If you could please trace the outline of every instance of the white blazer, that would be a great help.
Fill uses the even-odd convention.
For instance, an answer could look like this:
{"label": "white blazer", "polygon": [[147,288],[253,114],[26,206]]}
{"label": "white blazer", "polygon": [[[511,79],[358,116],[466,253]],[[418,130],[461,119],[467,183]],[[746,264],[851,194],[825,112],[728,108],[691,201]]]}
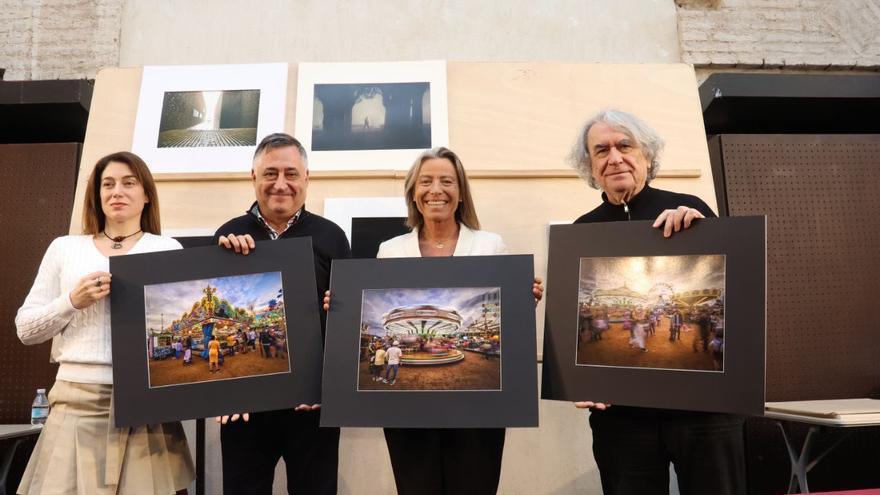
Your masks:
{"label": "white blazer", "polygon": [[[459,235],[453,256],[503,255],[508,253],[507,247],[500,236],[490,232],[472,230],[461,224]],[[414,229],[409,233],[398,236],[382,243],[379,248],[377,258],[421,257],[418,235],[418,229]]]}

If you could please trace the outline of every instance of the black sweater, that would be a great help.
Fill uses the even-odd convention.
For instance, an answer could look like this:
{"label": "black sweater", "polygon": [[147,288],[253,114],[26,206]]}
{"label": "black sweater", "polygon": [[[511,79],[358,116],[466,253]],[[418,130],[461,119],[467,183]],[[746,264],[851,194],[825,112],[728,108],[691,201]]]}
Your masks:
{"label": "black sweater", "polygon": [[[329,290],[331,264],[333,259],[346,259],[352,257],[349,243],[342,229],[331,221],[303,209],[298,220],[285,231],[279,238],[311,237],[314,256],[317,296],[319,301],[323,300],[324,291]],[[257,241],[265,241],[271,239],[269,232],[262,222],[255,214],[251,213],[252,208],[246,214],[231,220],[222,225],[214,234],[213,244],[216,245],[220,236],[232,234],[240,235],[249,234]],[[326,323],[326,314],[320,310],[322,333]]]}
{"label": "black sweater", "polygon": [[683,194],[652,188],[647,185],[626,205],[615,205],[609,202],[606,193],[602,194],[603,203],[598,207],[575,220],[574,224],[585,223],[618,221],[637,220],[654,220],[664,209],[674,209],[680,206],[685,206],[696,209],[709,219],[717,216],[701,199],[691,195]]}

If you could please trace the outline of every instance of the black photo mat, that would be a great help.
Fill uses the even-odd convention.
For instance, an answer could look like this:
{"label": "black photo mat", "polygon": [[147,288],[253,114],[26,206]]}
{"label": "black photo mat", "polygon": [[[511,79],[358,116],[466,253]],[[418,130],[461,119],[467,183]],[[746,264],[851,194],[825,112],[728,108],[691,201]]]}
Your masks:
{"label": "black photo mat", "polygon": [[[616,222],[551,226],[550,237],[541,398],[553,400],[605,402],[620,405],[761,415],[764,411],[766,318],[766,218],[761,216],[698,220],[690,229],[664,239],[660,230],[651,227],[651,221]],[[581,261],[585,258],[651,257],[685,257],[699,259],[696,255],[722,255],[724,260],[723,288],[723,369],[714,371],[668,367],[609,366],[577,364],[580,345],[603,345],[602,341],[582,343],[580,333]],[[668,333],[658,331],[652,339],[668,339]],[[691,352],[691,342],[689,338],[678,343]],[[695,353],[703,352],[692,332]],[[696,332],[696,324],[692,322],[684,326]],[[681,305],[681,298],[676,294],[674,307]]]}
{"label": "black photo mat", "polygon": [[[531,291],[534,275],[532,255],[335,260],[331,278],[332,303],[329,311],[325,347],[323,401],[321,419],[322,426],[440,428],[532,427],[538,424],[535,320],[534,296]],[[491,357],[500,367],[500,390],[399,390],[390,385],[359,390],[359,378],[362,372],[361,325],[364,294],[377,289],[429,289],[434,288],[497,288],[500,294],[501,336],[500,356]],[[468,359],[483,360],[479,353],[464,350]],[[417,367],[404,364],[400,369],[400,374],[416,371]],[[436,364],[454,373],[459,364]]]}
{"label": "black photo mat", "polygon": [[[254,412],[292,407],[302,403],[319,403],[320,397],[322,350],[318,302],[316,298],[313,253],[310,238],[257,242],[257,248],[246,256],[215,246],[114,257],[110,258],[110,270],[113,275],[111,298],[115,421],[118,427],[214,416],[238,412]],[[145,311],[145,287],[239,276],[235,280],[247,280],[250,275],[281,272],[283,312],[286,322],[284,335],[288,362],[285,371],[234,377],[218,372],[209,379],[150,387],[150,350]],[[191,368],[196,366],[208,368],[209,364],[193,347]],[[255,347],[249,359],[263,356],[258,334]],[[162,315],[165,325],[178,315]],[[225,361],[245,358],[233,355],[225,357]],[[280,355],[265,359],[281,360],[286,357]],[[178,357],[174,363],[184,364]]]}
{"label": "black photo mat", "polygon": [[406,217],[353,217],[351,223],[351,236],[352,258],[375,258],[381,243],[392,238],[408,233],[410,229],[406,224]]}

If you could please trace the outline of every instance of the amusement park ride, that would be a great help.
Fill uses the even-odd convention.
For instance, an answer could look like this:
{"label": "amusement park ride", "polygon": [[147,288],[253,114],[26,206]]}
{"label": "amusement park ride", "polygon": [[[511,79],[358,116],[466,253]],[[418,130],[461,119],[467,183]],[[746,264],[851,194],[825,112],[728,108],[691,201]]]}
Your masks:
{"label": "amusement park ride", "polygon": [[[483,303],[481,317],[462,330],[463,319],[456,310],[427,304],[396,308],[383,315],[382,322],[387,337],[400,341],[402,351],[401,364],[421,366],[455,363],[465,358],[465,353],[456,348],[459,342],[469,339],[500,343],[500,323],[497,303]],[[485,353],[489,351],[466,347],[466,349]]]}
{"label": "amusement park ride", "polygon": [[199,350],[201,358],[208,359],[208,343],[216,330],[220,340],[228,334],[239,330],[246,331],[251,327],[255,327],[276,324],[279,318],[283,320],[283,303],[274,299],[268,302],[268,311],[261,315],[257,315],[252,308],[236,308],[226,300],[216,296],[217,288],[207,285],[202,291],[205,295],[195,302],[190,310],[183,313],[179,319],[172,322],[169,328],[165,328],[164,321],[159,333],[152,332],[148,341],[148,351],[151,358],[158,359],[165,357],[166,351],[174,337],[187,337],[193,339],[192,347],[194,351]]}
{"label": "amusement park ride", "polygon": [[673,306],[686,310],[713,303],[719,304],[723,303],[723,291],[719,289],[701,289],[688,291],[676,292],[671,284],[661,283],[655,284],[646,294],[630,289],[625,282],[622,286],[610,289],[596,289],[589,293],[581,305],[586,306],[597,305],[620,306],[659,306],[668,307]]}

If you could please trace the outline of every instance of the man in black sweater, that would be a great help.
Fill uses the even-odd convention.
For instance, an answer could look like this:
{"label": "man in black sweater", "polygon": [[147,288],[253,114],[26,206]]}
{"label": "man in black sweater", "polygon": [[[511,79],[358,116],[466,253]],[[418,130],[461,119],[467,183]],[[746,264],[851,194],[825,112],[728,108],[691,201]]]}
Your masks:
{"label": "man in black sweater", "polygon": [[[223,464],[223,492],[229,494],[271,495],[275,468],[280,456],[285,459],[288,493],[336,494],[337,486],[339,428],[319,428],[319,405],[301,404],[293,410],[281,410],[243,415],[243,421],[236,421],[239,415],[233,415],[230,423],[224,415],[221,427],[221,445]],[[256,201],[245,214],[226,223],[215,232],[214,242],[245,255],[255,248],[255,241],[311,236],[314,253],[316,282],[316,300],[321,301],[329,286],[332,259],[350,258],[351,253],[348,241],[342,229],[333,222],[304,209],[308,180],[307,154],[300,142],[287,134],[275,133],[264,138],[256,148],[252,171]],[[325,332],[326,316],[321,311],[321,330]]]}
{"label": "man in black sweater", "polygon": [[[592,401],[575,402],[578,408],[591,408],[590,423],[593,434],[593,452],[598,466],[605,495],[668,494],[670,461],[675,467],[681,495],[742,495],[746,494],[744,443],[744,419],[735,415],[610,405]],[[592,186],[603,191],[601,205],[577,219],[575,223],[639,220],[655,220],[653,227],[662,228],[666,237],[691,226],[695,219],[715,216],[711,209],[698,197],[651,188],[647,183],[656,176],[659,165],[657,158],[663,142],[657,133],[636,116],[617,110],[605,110],[587,121],[580,132],[572,157],[578,170]]]}

